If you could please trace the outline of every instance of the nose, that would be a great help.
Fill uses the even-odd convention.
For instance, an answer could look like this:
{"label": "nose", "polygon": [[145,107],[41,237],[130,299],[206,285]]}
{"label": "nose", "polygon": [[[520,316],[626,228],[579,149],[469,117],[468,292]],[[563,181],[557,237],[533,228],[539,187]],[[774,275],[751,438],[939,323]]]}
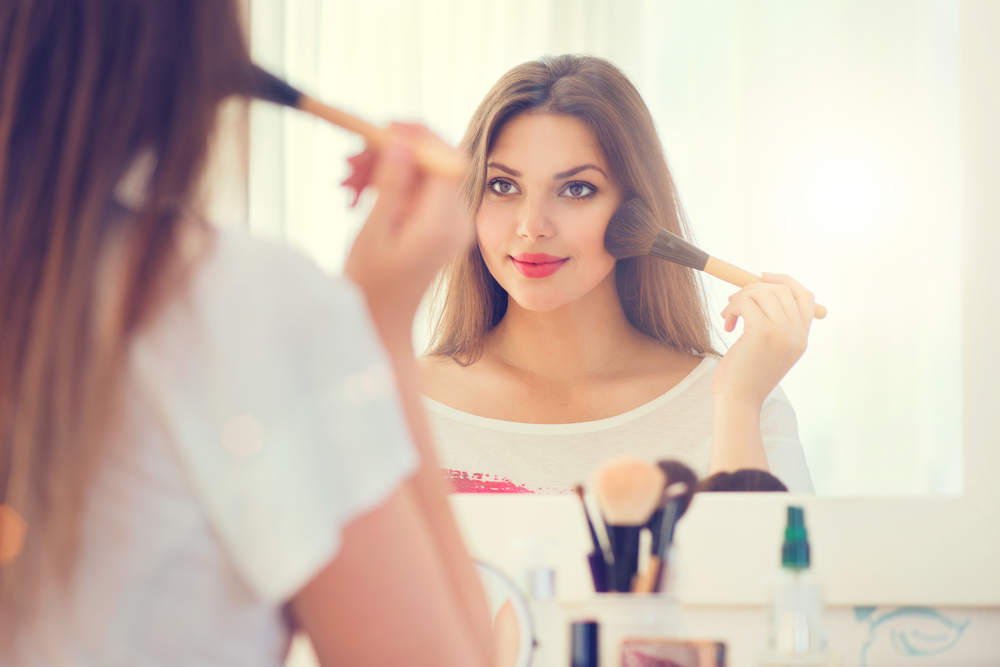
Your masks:
{"label": "nose", "polygon": [[534,241],[541,238],[549,238],[554,235],[555,229],[542,201],[525,198],[518,212],[518,223],[517,232],[519,237],[529,241]]}

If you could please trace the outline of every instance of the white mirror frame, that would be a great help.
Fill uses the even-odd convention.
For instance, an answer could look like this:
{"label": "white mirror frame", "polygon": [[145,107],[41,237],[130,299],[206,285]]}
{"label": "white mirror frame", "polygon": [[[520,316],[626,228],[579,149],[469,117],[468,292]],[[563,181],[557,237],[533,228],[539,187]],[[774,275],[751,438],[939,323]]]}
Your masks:
{"label": "white mirror frame", "polygon": [[[679,527],[678,596],[685,605],[756,605],[765,603],[767,576],[778,564],[786,507],[793,502],[805,506],[815,568],[823,575],[830,605],[1000,606],[1000,316],[1000,39],[1000,4],[990,0],[963,0],[960,5],[962,225],[963,280],[962,301],[964,472],[963,495],[955,497],[881,498],[790,497],[784,494],[707,494],[698,498]],[[590,549],[575,497],[472,497],[456,495],[451,499],[473,555],[514,569],[519,559],[506,545],[521,535],[542,535],[561,544],[562,551],[552,559],[561,572],[560,596],[577,598],[588,590],[583,554]],[[928,301],[926,310],[912,317],[934,317],[934,304]],[[899,322],[902,336],[907,322]]]}

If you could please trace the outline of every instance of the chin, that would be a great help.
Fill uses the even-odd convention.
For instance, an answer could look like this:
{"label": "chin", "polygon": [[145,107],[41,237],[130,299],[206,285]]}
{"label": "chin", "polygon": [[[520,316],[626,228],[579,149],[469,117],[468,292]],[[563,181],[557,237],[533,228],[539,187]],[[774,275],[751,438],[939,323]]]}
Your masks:
{"label": "chin", "polygon": [[542,313],[555,311],[573,301],[562,294],[536,294],[514,293],[508,291],[508,295],[522,308],[529,311]]}

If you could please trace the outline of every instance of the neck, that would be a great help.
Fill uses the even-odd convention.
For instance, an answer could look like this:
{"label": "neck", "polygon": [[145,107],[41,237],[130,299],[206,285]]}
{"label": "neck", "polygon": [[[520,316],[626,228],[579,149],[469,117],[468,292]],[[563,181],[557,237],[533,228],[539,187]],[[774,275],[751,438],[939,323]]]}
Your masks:
{"label": "neck", "polygon": [[601,284],[585,296],[554,311],[542,312],[526,310],[509,297],[507,310],[502,320],[490,334],[486,347],[504,364],[537,377],[570,382],[580,379],[611,376],[626,366],[632,352],[638,348],[641,335],[628,321],[618,297],[613,271]]}

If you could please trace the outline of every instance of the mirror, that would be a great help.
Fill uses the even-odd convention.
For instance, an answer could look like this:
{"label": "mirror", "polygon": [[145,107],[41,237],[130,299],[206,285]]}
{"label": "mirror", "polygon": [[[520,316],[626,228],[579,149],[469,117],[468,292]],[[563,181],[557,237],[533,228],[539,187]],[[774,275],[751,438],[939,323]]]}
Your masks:
{"label": "mirror", "polygon": [[476,568],[480,576],[493,622],[494,636],[497,653],[497,667],[527,667],[531,665],[534,631],[530,610],[527,601],[512,579],[497,567],[484,561],[476,561]]}
{"label": "mirror", "polygon": [[[262,0],[252,3],[252,45],[255,59],[317,96],[377,123],[399,118],[424,122],[451,142],[458,142],[476,105],[500,75],[514,65],[547,54],[585,52],[609,58],[633,78],[653,114],[698,243],[709,252],[748,269],[781,271],[799,278],[830,310],[829,318],[813,326],[809,351],[782,383],[796,411],[800,436],[818,495],[954,495],[962,493],[962,231],[960,220],[959,0],[899,4],[844,0],[821,3],[754,2],[708,3],[601,0],[574,3],[519,0],[501,4],[382,0],[302,3]],[[293,113],[255,104],[251,112],[249,219],[253,232],[283,238],[314,256],[327,270],[337,271],[371,201],[349,210],[348,193],[332,186],[345,176],[344,158],[361,147],[358,139]],[[731,288],[707,278],[710,312],[718,312]]]}

